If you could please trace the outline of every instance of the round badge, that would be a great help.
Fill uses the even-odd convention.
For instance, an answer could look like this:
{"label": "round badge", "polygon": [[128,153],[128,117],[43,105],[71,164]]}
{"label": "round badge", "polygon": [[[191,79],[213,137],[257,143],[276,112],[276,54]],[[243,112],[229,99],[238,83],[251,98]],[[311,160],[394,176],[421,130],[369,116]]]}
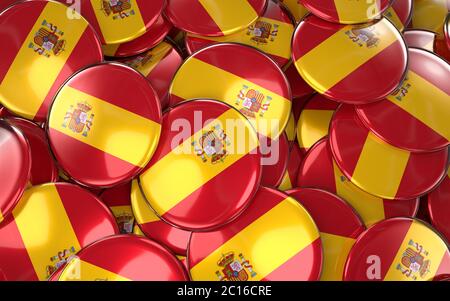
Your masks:
{"label": "round badge", "polygon": [[165,109],[169,106],[168,91],[173,78],[178,69],[182,63],[183,59],[180,54],[172,44],[168,42],[163,42],[154,48],[148,51],[131,58],[123,59],[121,62],[133,68],[138,71],[149,80],[152,86],[157,93],[161,103],[161,107]]}
{"label": "round badge", "polygon": [[413,8],[413,0],[395,0],[392,5],[388,8],[384,14],[384,16],[392,22],[398,30],[402,32],[405,28],[411,21]]}
{"label": "round badge", "polygon": [[154,211],[150,207],[145,200],[138,183],[137,180],[133,180],[131,187],[131,201],[132,209],[138,225],[135,234],[146,236],[166,246],[176,254],[185,256],[187,252],[187,248],[191,232],[180,229],[172,226],[158,218]]}
{"label": "round badge", "polygon": [[131,204],[130,193],[131,195],[131,183],[128,183],[104,190],[103,190],[99,197],[102,202],[109,207],[113,214],[119,227],[120,233],[125,234],[129,234],[133,232],[134,222],[135,219],[132,211]]}
{"label": "round badge", "polygon": [[255,131],[247,119],[235,109],[224,103],[211,100],[196,100],[183,103],[168,110],[163,116],[162,131],[160,142],[153,158],[139,177],[140,185],[146,199],[159,217],[168,223],[187,230],[206,230],[223,225],[239,215],[248,205],[260,182],[261,170],[261,158],[258,148],[259,141]]}
{"label": "round badge", "polygon": [[304,188],[298,188],[285,192],[290,196],[297,200],[311,215],[315,222],[320,232],[320,236],[323,247],[323,263],[320,281],[341,281],[343,277],[344,266],[348,255],[357,238],[365,229],[364,225],[352,207],[336,195],[323,190]]}
{"label": "round badge", "polygon": [[236,0],[228,1],[186,0],[168,0],[165,12],[166,15],[173,25],[182,30],[187,32],[204,36],[223,36],[232,34],[245,29],[262,15],[266,8],[268,0]]}
{"label": "round badge", "polygon": [[341,170],[353,184],[375,196],[388,199],[411,199],[425,194],[435,188],[444,175],[447,169],[448,149],[427,153],[414,153],[389,145],[366,128],[359,119],[354,108],[345,104],[337,110],[331,123],[330,134],[330,145],[334,159]]}
{"label": "round badge", "polygon": [[274,140],[267,140],[260,143],[260,149],[262,156],[262,172],[261,185],[268,187],[273,187],[275,188],[281,184],[282,180],[287,168],[289,153],[289,142],[285,133],[283,133],[278,139]]}
{"label": "round badge", "polygon": [[7,121],[18,128],[28,140],[31,152],[31,158],[32,160],[30,178],[29,180],[32,185],[42,184],[57,181],[58,177],[58,170],[55,162],[49,149],[46,135],[44,130],[36,124],[28,120],[11,117],[7,119]]}
{"label": "round badge", "polygon": [[119,230],[113,217],[108,208],[104,205],[92,194],[75,185],[62,183],[38,185],[26,190],[19,203],[12,213],[0,226],[0,265],[7,280],[45,280],[50,276],[69,259],[84,247],[103,237],[118,234]]}
{"label": "round badge", "polygon": [[302,78],[298,72],[294,63],[290,62],[284,69],[284,72],[287,78],[291,88],[292,94],[292,98],[295,99],[300,98],[311,95],[314,93],[314,89]]}
{"label": "round badge", "polygon": [[330,100],[319,94],[315,94],[306,104],[300,114],[297,124],[297,140],[301,150],[305,153],[319,140],[328,135],[329,127],[333,114],[340,104]]}
{"label": "round badge", "polygon": [[146,166],[157,146],[161,130],[161,110],[158,97],[146,79],[139,73],[124,65],[112,63],[106,63],[93,66],[82,71],[73,76],[59,91],[50,109],[47,127],[51,148],[57,160],[61,166],[73,180],[86,186],[101,187],[111,187],[128,181],[136,175]]}
{"label": "round badge", "polygon": [[438,187],[430,193],[428,195],[428,211],[430,218],[431,222],[436,229],[446,237],[447,241],[450,241],[450,221],[448,217],[450,216],[450,168],[447,175]]}
{"label": "round badge", "polygon": [[146,33],[139,37],[128,42],[120,44],[114,44],[102,45],[102,49],[105,56],[112,57],[128,57],[140,54],[154,47],[160,43],[168,34],[172,28],[172,24],[166,20],[163,16],[160,16]]}
{"label": "round badge", "polygon": [[373,226],[360,235],[352,249],[347,260],[344,273],[344,280],[349,281],[418,281],[431,280],[443,274],[448,274],[450,270],[450,254],[447,246],[443,239],[424,223],[418,220],[407,218],[394,218],[379,223]]}
{"label": "round badge", "polygon": [[415,0],[414,2],[412,22],[412,28],[416,29],[420,29],[429,30],[442,35],[443,30],[443,26],[445,22],[446,17],[450,10],[450,1],[446,0]]}
{"label": "round badge", "polygon": [[1,185],[0,196],[0,224],[4,219],[14,208],[22,195],[28,184],[30,177],[32,162],[31,149],[27,139],[21,131],[16,127],[12,126],[4,120],[0,119],[0,167],[0,181]]}
{"label": "round badge", "polygon": [[222,37],[211,37],[189,34],[185,38],[186,47],[190,55],[191,54],[203,48],[212,44],[228,42],[234,42],[255,47],[268,55],[281,67],[285,65],[289,62],[291,55],[291,49],[290,44],[294,29],[293,21],[289,13],[283,5],[277,2],[269,0],[267,8],[265,12],[257,21],[253,23],[246,29],[233,34]]}
{"label": "round badge", "polygon": [[408,47],[418,48],[426,50],[433,52],[435,52],[435,42],[437,38],[437,34],[431,31],[410,29],[405,31],[404,31],[403,35],[406,43]]}
{"label": "round badge", "polygon": [[4,10],[9,6],[15,3],[16,2],[20,1],[18,0],[0,0],[0,13],[3,9]]}
{"label": "round badge", "polygon": [[289,10],[294,17],[297,22],[299,22],[303,17],[309,13],[309,11],[297,0],[280,0]]}
{"label": "round badge", "polygon": [[450,143],[450,128],[448,122],[450,118],[450,81],[450,66],[446,61],[427,51],[410,48],[409,53],[409,69],[405,80],[399,90],[382,101],[357,107],[356,111],[361,120],[372,132],[385,141],[394,146],[412,151],[431,151],[446,148]]}
{"label": "round badge", "polygon": [[[139,37],[149,31],[161,15],[165,4],[165,0],[108,0],[95,1],[89,0],[81,0],[79,4],[81,15],[85,17],[95,30],[100,38],[103,44],[119,44],[127,42]],[[68,3],[64,0],[57,0],[61,2]]]}
{"label": "round badge", "polygon": [[293,144],[290,149],[286,172],[285,172],[281,183],[278,188],[279,190],[284,191],[291,189],[295,186],[298,172],[300,166],[304,156],[300,148],[297,144]]}
{"label": "round badge", "polygon": [[251,205],[240,217],[231,223],[213,232],[193,232],[190,242],[188,253],[188,266],[192,280],[209,281],[277,281],[284,280],[295,281],[318,280],[320,276],[322,263],[322,246],[318,230],[313,220],[305,208],[294,199],[283,193],[272,189],[261,187],[257,193]]}
{"label": "round badge", "polygon": [[[117,236],[105,238],[94,243],[80,251],[77,256],[69,261],[59,277],[58,281],[157,281],[188,281],[189,278],[181,262],[171,253],[166,249],[155,242],[145,238],[131,235],[120,235]],[[81,270],[81,274],[76,272]]]}
{"label": "round badge", "polygon": [[329,147],[327,138],[324,138],[315,144],[309,151],[305,157],[299,169],[297,179],[293,186],[302,187],[311,187],[326,190],[339,196],[348,202],[359,214],[366,226],[370,226],[382,220],[390,218],[403,216],[408,217],[414,217],[419,207],[419,198],[407,200],[387,200],[372,195],[362,190],[350,182],[346,176],[342,173],[333,159]]}
{"label": "round badge", "polygon": [[291,94],[288,82],[280,68],[267,56],[251,47],[237,44],[228,44],[224,43],[209,46],[195,53],[186,60],[176,74],[169,91],[171,106],[184,100],[198,98],[209,98],[225,102],[234,107],[247,117],[260,135],[273,139],[278,138],[283,131],[289,119],[291,107]]}
{"label": "round badge", "polygon": [[2,62],[0,66],[0,101],[10,112],[25,118],[38,121],[44,121],[47,116],[48,108],[59,88],[73,73],[88,65],[102,61],[102,56],[100,44],[93,30],[84,18],[70,19],[66,17],[67,8],[62,4],[50,1],[37,0],[21,2],[10,7],[0,14],[0,39],[2,43]]}
{"label": "round badge", "polygon": [[364,23],[379,18],[389,7],[392,1],[390,0],[362,1],[330,0],[324,0],[320,1],[314,0],[300,0],[301,3],[310,11],[315,15],[330,22],[345,24],[351,24]]}
{"label": "round badge", "polygon": [[352,104],[363,104],[377,101],[382,99],[391,93],[398,87],[405,76],[407,67],[407,49],[402,37],[393,24],[384,18],[373,23],[344,26],[327,22],[314,16],[307,16],[299,24],[294,34],[292,45],[293,60],[298,71],[305,81],[318,92],[335,101]]}

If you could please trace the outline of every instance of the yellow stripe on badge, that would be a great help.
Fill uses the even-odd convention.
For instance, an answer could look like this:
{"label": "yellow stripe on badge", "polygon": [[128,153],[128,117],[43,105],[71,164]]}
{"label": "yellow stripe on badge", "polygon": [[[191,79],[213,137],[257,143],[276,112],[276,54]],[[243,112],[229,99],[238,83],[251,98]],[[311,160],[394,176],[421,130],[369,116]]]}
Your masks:
{"label": "yellow stripe on badge", "polygon": [[[178,72],[176,76],[179,80],[175,80],[177,84],[172,84],[170,93],[184,99],[189,99],[198,98],[201,94],[206,97],[223,101],[238,109],[242,109],[242,102],[236,106],[236,100],[239,94],[244,85],[259,91],[265,95],[271,97],[270,108],[265,112],[263,118],[257,114],[255,118],[249,118],[249,120],[259,133],[267,137],[271,138],[275,122],[280,122],[280,116],[287,115],[285,112],[289,112],[291,107],[291,102],[287,99],[268,90],[247,80],[229,72],[204,62],[195,58],[191,58]],[[226,91],[216,87],[227,87]],[[281,128],[286,124],[276,124]]]}
{"label": "yellow stripe on badge", "polygon": [[[52,3],[48,3],[43,10],[18,52],[4,79],[0,84],[0,98],[8,100],[8,109],[13,112],[21,116],[29,119],[33,119],[38,111],[58,76],[63,68],[86,28],[88,24],[82,19],[68,19],[66,15],[61,13],[61,7]],[[54,24],[62,30],[70,29],[70,35],[64,35],[65,43],[64,50],[57,56],[44,57],[36,58],[38,55],[34,50],[30,48],[30,43],[34,42],[34,36],[43,26],[44,21]],[[18,86],[18,83],[27,82],[27,84]]]}
{"label": "yellow stripe on badge", "polygon": [[3,215],[0,209],[0,224],[4,219]]}
{"label": "yellow stripe on badge", "polygon": [[131,232],[135,235],[141,236],[145,236],[145,235],[141,230],[137,224],[135,224],[133,228],[133,232]]}
{"label": "yellow stripe on badge", "polygon": [[165,42],[160,43],[160,44],[150,51],[148,55],[151,54],[151,58],[149,63],[143,64],[139,64],[138,68],[136,68],[136,70],[146,77],[150,74],[153,70],[166,55],[172,48],[172,46]]}
{"label": "yellow stripe on badge", "polygon": [[106,45],[102,45],[102,50],[105,56],[111,56],[111,57],[115,56],[116,51],[118,50],[121,45],[122,44],[108,44]]}
{"label": "yellow stripe on badge", "polygon": [[352,180],[360,185],[367,191],[374,192],[382,192],[386,195],[381,196],[390,199],[395,198],[398,188],[400,184],[409,159],[410,152],[391,146],[370,132],[369,132],[358,160],[358,162],[352,176]]}
{"label": "yellow stripe on badge", "polygon": [[[404,281],[423,280],[432,280],[436,274],[447,248],[445,244],[437,234],[432,233],[430,229],[421,223],[414,221],[411,225],[384,279],[386,281],[396,281],[400,280]],[[424,262],[429,260],[429,272],[422,278],[418,275],[415,277],[407,277],[402,273],[402,269],[408,269],[401,263],[405,252],[408,252],[408,248],[414,251],[418,251],[416,247],[416,243],[422,246],[423,250],[421,255],[424,257]]]}
{"label": "yellow stripe on badge", "polygon": [[335,6],[340,21],[345,22],[352,22],[359,21],[370,20],[379,15],[380,11],[380,0],[370,1],[363,0],[363,1],[336,0],[334,1]]}
{"label": "yellow stripe on badge", "polygon": [[341,172],[335,162],[333,162],[333,167],[335,179],[336,189],[336,194],[341,197],[349,203],[358,213],[364,222],[365,226],[369,226],[381,220],[385,220],[384,204],[382,199],[372,195],[362,190],[350,182]]}
{"label": "yellow stripe on badge", "polygon": [[334,110],[313,110],[307,109],[302,111],[297,127],[297,137],[300,147],[305,148],[309,148],[319,140],[324,137],[328,135],[329,124],[334,113]]}
{"label": "yellow stripe on badge", "polygon": [[288,141],[294,141],[296,138],[296,127],[294,114],[291,112],[288,122],[286,126],[285,131]]}
{"label": "yellow stripe on badge", "polygon": [[341,281],[343,277],[344,268],[347,257],[350,251],[356,240],[351,238],[336,235],[322,232],[320,232],[324,253],[323,260],[322,272],[320,280],[323,281]]}
{"label": "yellow stripe on badge", "polygon": [[[319,92],[323,94],[378,54],[398,40],[397,35],[386,24],[387,20],[382,20],[375,24],[374,28],[379,34],[381,38],[377,47],[367,48],[361,48],[358,44],[354,43],[346,33],[355,26],[347,26],[341,29],[307,53],[298,59],[295,64],[304,79]],[[355,47],[360,50],[355,54]],[[326,70],[324,72],[324,62],[326,66]],[[332,58],[339,57],[339,60]]]}
{"label": "yellow stripe on badge", "polygon": [[45,280],[48,278],[47,271],[47,266],[54,266],[56,263],[51,260],[51,256],[57,256],[59,252],[73,248],[78,252],[81,248],[75,232],[68,217],[56,188],[54,185],[46,185],[44,189],[40,186],[26,190],[22,198],[22,202],[23,206],[20,205],[14,209],[13,214],[22,239],[32,263],[37,276],[39,280]]}
{"label": "yellow stripe on badge", "polygon": [[[411,85],[410,91],[403,97],[401,101],[396,100],[395,96],[391,95],[387,98],[393,103],[401,108],[432,129],[440,135],[450,141],[449,110],[449,102],[450,96],[446,93],[416,73],[410,70],[408,73],[406,83]],[[430,113],[430,103],[433,107]]]}
{"label": "yellow stripe on badge", "polygon": [[[258,15],[250,4],[245,0],[198,0],[199,2],[214,21],[220,29],[224,35],[230,34],[230,33],[235,31],[236,28],[242,28],[242,20],[250,20],[258,18]],[[217,12],[219,12],[219,16],[218,17]]]}
{"label": "yellow stripe on badge", "polygon": [[139,224],[143,224],[160,221],[159,217],[155,213],[150,207],[147,203],[143,196],[138,183],[137,180],[133,180],[132,183],[131,194],[131,198],[133,213],[136,219]]}
{"label": "yellow stripe on badge", "polygon": [[[257,274],[250,280],[257,281],[263,279],[318,238],[319,234],[308,213],[304,210],[293,210],[293,199],[288,197],[280,203],[254,221],[193,267],[190,270],[192,277],[197,280],[211,281],[218,280],[215,272],[219,269],[217,262],[223,254],[232,251],[248,256]],[[293,226],[293,221],[297,222],[299,226]],[[278,230],[274,232],[271,232],[273,228]]]}
{"label": "yellow stripe on badge", "polygon": [[67,265],[64,269],[59,278],[59,281],[131,281],[131,280],[112,272],[77,258],[73,258]]}
{"label": "yellow stripe on badge", "polygon": [[[179,145],[153,165],[153,166],[141,174],[140,179],[141,183],[145,183],[142,188],[146,197],[152,200],[158,200],[152,204],[153,209],[161,215],[168,211],[196,190],[204,185],[210,180],[219,175],[223,171],[231,166],[236,162],[255,149],[259,143],[257,138],[243,139],[234,126],[229,123],[230,120],[240,122],[245,126],[245,138],[251,135],[251,129],[243,119],[237,119],[237,112],[233,109],[229,109],[205,127]],[[219,164],[209,164],[205,165],[194,152],[191,143],[199,140],[203,133],[219,124],[229,139],[231,144],[226,147],[229,151],[227,156],[223,163]],[[173,190],[173,183],[177,183],[177,188]],[[186,180],[186,175],[190,176]]]}
{"label": "yellow stripe on badge", "polygon": [[125,214],[133,215],[132,211],[131,206],[113,206],[109,208],[112,210],[114,216],[116,217],[121,216]]}
{"label": "yellow stripe on badge", "polygon": [[289,175],[290,174],[286,171],[284,175],[281,183],[278,188],[279,190],[284,191],[288,190],[293,188],[293,186],[290,179]]}
{"label": "yellow stripe on badge", "polygon": [[[58,94],[58,101],[53,104],[52,111],[52,116],[49,121],[51,128],[60,132],[77,140],[130,163],[135,166],[144,167],[147,162],[143,155],[148,147],[155,141],[155,135],[159,135],[160,129],[160,125],[154,121],[150,120],[78,90],[66,85]],[[92,107],[92,111],[95,115],[94,123],[87,137],[81,135],[74,132],[67,127],[63,127],[64,117],[71,106],[76,106],[77,102],[86,102]],[[105,142],[105,137],[114,137],[114,139],[109,139]],[[131,130],[124,130],[124,125]]]}
{"label": "yellow stripe on badge", "polygon": [[93,9],[101,31],[102,36],[107,44],[115,44],[127,42],[141,35],[145,32],[146,28],[138,6],[135,0],[130,0],[131,9],[124,12],[130,15],[128,17],[122,18],[114,14],[107,15],[104,11],[103,4],[106,1],[90,0]]}
{"label": "yellow stripe on badge", "polygon": [[405,30],[404,29],[404,25],[395,11],[392,7],[389,7],[384,15],[393,23],[395,27],[401,31]]}
{"label": "yellow stripe on badge", "polygon": [[277,36],[274,41],[270,41],[265,44],[256,42],[252,40],[253,36],[249,34],[248,35],[246,30],[240,31],[236,33],[222,37],[210,37],[191,34],[188,34],[189,37],[198,38],[204,40],[219,42],[221,43],[230,42],[240,43],[253,46],[259,49],[268,54],[273,55],[284,58],[289,59],[291,54],[291,49],[290,44],[294,30],[294,28],[292,24],[281,22],[277,20],[262,17],[257,20],[271,24],[273,26],[278,26]]}

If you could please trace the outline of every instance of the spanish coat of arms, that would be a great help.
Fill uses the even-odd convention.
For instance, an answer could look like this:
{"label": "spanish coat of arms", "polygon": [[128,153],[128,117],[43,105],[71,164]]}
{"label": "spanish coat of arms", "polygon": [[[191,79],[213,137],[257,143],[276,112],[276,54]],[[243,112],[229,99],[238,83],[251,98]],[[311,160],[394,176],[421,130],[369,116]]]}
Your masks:
{"label": "spanish coat of arms", "polygon": [[423,279],[430,272],[430,268],[431,262],[425,258],[429,255],[428,251],[424,250],[422,245],[420,245],[411,239],[408,244],[408,247],[402,255],[401,263],[397,264],[397,270],[401,271],[403,275],[414,280],[417,280],[419,275]]}
{"label": "spanish coat of arms", "polygon": [[381,35],[376,31],[374,26],[369,26],[371,27],[358,28],[354,28],[347,31],[345,33],[351,40],[353,42],[362,47],[365,45],[368,48],[378,47],[380,40],[379,36]]}
{"label": "spanish coat of arms", "polygon": [[142,55],[138,55],[138,56],[130,60],[125,61],[125,64],[129,66],[134,69],[138,69],[145,66],[147,63],[152,62],[153,55],[149,52],[147,53]]}
{"label": "spanish coat of arms", "polygon": [[64,36],[64,32],[58,29],[57,26],[50,23],[45,20],[41,24],[42,26],[35,35],[33,41],[28,46],[28,48],[32,49],[38,54],[48,58],[52,55],[58,56],[62,51],[63,53],[66,43],[66,42],[62,37]]}
{"label": "spanish coat of arms", "polygon": [[227,152],[226,148],[231,144],[226,134],[220,126],[217,125],[212,127],[209,131],[204,132],[200,138],[196,141],[192,142],[196,155],[200,157],[204,163],[208,162],[209,157],[212,164],[223,162],[228,153]]}
{"label": "spanish coat of arms", "polygon": [[130,0],[102,0],[102,6],[101,8],[103,12],[104,12],[106,16],[112,16],[113,20],[122,19],[135,15],[135,11],[132,8],[132,6]]}
{"label": "spanish coat of arms", "polygon": [[258,90],[253,89],[249,89],[245,84],[237,96],[236,105],[242,105],[240,112],[244,115],[251,118],[255,118],[257,113],[261,117],[263,117],[265,112],[269,109],[270,103],[272,99],[270,96],[266,96]]}
{"label": "spanish coat of arms", "polygon": [[251,40],[255,42],[259,45],[262,44],[266,44],[270,41],[273,42],[277,36],[278,32],[279,25],[277,24],[272,24],[264,21],[258,20],[256,23],[249,26],[247,31],[247,35],[252,36]]}
{"label": "spanish coat of arms", "polygon": [[413,86],[408,82],[410,78],[406,77],[402,84],[402,85],[398,91],[397,90],[395,94],[394,93],[395,99],[399,100],[397,101],[402,101],[403,98],[408,94],[410,89]]}
{"label": "spanish coat of arms", "polygon": [[68,249],[64,249],[64,250],[59,252],[54,256],[51,257],[50,260],[52,264],[47,266],[46,270],[47,272],[47,276],[49,277],[60,267],[70,260],[74,256],[75,256],[76,251],[74,247],[73,246]]}
{"label": "spanish coat of arms", "polygon": [[253,269],[253,267],[247,259],[246,260],[241,252],[236,259],[234,252],[229,252],[223,255],[217,263],[218,266],[221,267],[221,270],[216,271],[216,275],[219,281],[246,281],[250,278],[254,278],[257,274]]}
{"label": "spanish coat of arms", "polygon": [[76,133],[81,133],[86,138],[90,130],[93,123],[94,115],[92,112],[89,116],[89,112],[92,108],[88,103],[84,102],[85,103],[78,103],[76,109],[72,104],[65,115],[64,120],[62,125],[63,129],[68,127],[71,130]]}

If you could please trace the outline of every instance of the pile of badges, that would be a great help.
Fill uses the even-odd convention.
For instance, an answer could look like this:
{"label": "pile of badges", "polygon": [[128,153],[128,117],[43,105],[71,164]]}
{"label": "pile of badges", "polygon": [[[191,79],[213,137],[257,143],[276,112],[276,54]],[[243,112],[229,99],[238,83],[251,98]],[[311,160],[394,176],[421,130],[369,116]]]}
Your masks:
{"label": "pile of badges", "polygon": [[450,171],[450,0],[387,0],[365,1],[323,0],[125,0],[29,1],[0,0],[0,280],[214,280],[218,281],[299,280],[450,280]]}

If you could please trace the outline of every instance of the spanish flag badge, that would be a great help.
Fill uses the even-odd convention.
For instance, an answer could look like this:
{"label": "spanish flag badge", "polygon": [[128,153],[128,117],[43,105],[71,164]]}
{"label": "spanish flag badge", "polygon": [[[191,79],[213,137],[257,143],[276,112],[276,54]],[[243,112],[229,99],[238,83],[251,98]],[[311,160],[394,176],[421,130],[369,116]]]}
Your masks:
{"label": "spanish flag badge", "polygon": [[392,4],[386,11],[383,15],[392,22],[399,31],[403,32],[406,27],[410,24],[412,18],[413,6],[413,0],[395,0]]}
{"label": "spanish flag badge", "polygon": [[304,157],[304,155],[300,148],[297,144],[293,144],[290,149],[289,156],[287,164],[287,168],[283,177],[281,183],[278,187],[279,190],[284,191],[291,189],[296,185],[297,175],[302,161]]}
{"label": "spanish flag badge", "polygon": [[290,12],[294,17],[297,23],[298,22],[303,18],[303,17],[309,13],[309,11],[303,6],[299,0],[280,0],[289,10]]}
{"label": "spanish flag badge", "polygon": [[428,194],[427,199],[427,207],[431,222],[436,229],[450,242],[450,222],[449,218],[450,210],[450,170],[449,168],[447,175],[444,179],[435,190]]}
{"label": "spanish flag badge", "polygon": [[107,206],[109,207],[113,214],[119,227],[120,233],[125,234],[129,234],[133,232],[135,220],[132,210],[130,197],[131,191],[131,183],[127,183],[107,189],[103,190],[99,196],[100,200]]}

